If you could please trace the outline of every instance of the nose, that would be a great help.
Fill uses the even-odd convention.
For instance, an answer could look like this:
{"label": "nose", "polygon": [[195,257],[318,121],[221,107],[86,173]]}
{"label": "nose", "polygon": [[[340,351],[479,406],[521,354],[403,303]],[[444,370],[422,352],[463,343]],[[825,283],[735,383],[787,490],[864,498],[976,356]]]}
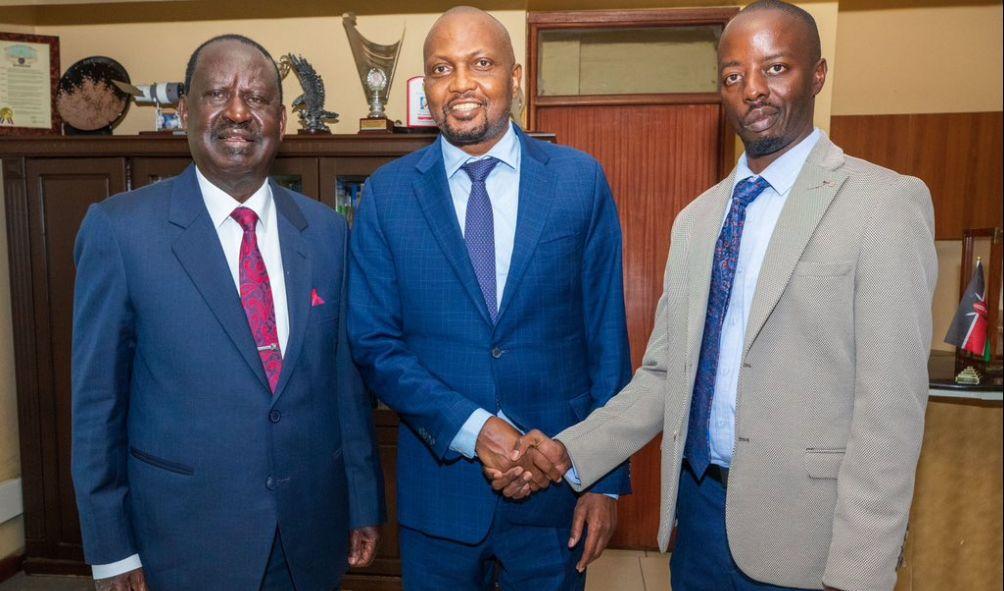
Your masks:
{"label": "nose", "polygon": [[769,89],[764,74],[758,70],[754,70],[745,77],[744,93],[744,97],[747,102],[756,102],[769,94]]}
{"label": "nose", "polygon": [[230,98],[225,106],[224,115],[233,122],[242,123],[250,118],[250,110],[244,98],[238,93],[234,93]]}
{"label": "nose", "polygon": [[460,66],[455,69],[454,74],[450,80],[449,91],[452,93],[462,94],[474,88],[474,79],[470,74],[466,66]]}

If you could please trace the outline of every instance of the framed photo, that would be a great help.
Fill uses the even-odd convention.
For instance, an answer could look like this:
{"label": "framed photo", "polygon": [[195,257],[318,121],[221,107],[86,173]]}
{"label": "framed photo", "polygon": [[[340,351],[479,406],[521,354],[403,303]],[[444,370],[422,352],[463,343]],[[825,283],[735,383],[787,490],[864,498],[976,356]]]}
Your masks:
{"label": "framed photo", "polygon": [[425,95],[423,83],[423,75],[410,78],[407,82],[407,126],[415,128],[430,127],[436,127],[436,123],[432,117]]}
{"label": "framed photo", "polygon": [[60,133],[61,123],[55,108],[56,91],[60,73],[58,37],[0,32],[0,135],[47,135]]}

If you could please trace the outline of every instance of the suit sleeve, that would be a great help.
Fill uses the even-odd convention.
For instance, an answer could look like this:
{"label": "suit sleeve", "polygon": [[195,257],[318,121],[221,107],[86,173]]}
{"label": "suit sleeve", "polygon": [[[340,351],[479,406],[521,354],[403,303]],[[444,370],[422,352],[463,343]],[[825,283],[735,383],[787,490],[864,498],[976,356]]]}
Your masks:
{"label": "suit sleeve", "polygon": [[[373,425],[371,404],[351,355],[346,321],[339,322],[336,366],[337,370],[338,403],[342,437],[343,455],[349,491],[350,525],[352,529],[377,525],[386,521],[383,478]],[[342,284],[340,318],[347,319],[348,281],[348,265],[346,264]],[[348,257],[348,231],[343,219],[338,217],[343,229],[342,252]]]}
{"label": "suit sleeve", "polygon": [[684,283],[677,275],[681,274],[685,261],[686,245],[680,230],[687,215],[685,210],[678,216],[674,226],[664,279],[664,289],[656,308],[653,329],[640,367],[625,387],[582,422],[554,436],[565,445],[580,481],[571,483],[574,489],[581,490],[590,486],[653,439],[662,430],[667,386],[667,362],[669,358],[671,315],[686,307],[682,297]]}
{"label": "suit sleeve", "polygon": [[74,298],[72,353],[72,472],[82,532],[85,560],[90,564],[107,564],[116,562],[137,553],[127,506],[129,487],[127,476],[127,420],[130,382],[134,348],[134,316],[129,299],[125,266],[112,224],[100,205],[92,205],[84,219],[75,247],[76,278]]}
{"label": "suit sleeve", "polygon": [[837,500],[833,522],[833,535],[823,580],[827,585],[846,590],[889,591],[895,586],[897,560],[902,548],[912,498],[916,467],[921,447],[928,390],[927,360],[929,355],[932,327],[931,307],[937,272],[932,203],[926,186],[912,178],[909,185],[897,194],[881,196],[863,235],[857,267],[854,308],[856,375],[851,430],[837,482]]}
{"label": "suit sleeve", "polygon": [[471,415],[480,407],[462,394],[449,388],[427,370],[403,339],[402,302],[397,284],[395,263],[380,224],[379,213],[379,191],[372,178],[366,184],[362,202],[355,219],[350,250],[349,303],[349,337],[354,357],[368,386],[416,432],[439,458],[461,457],[449,449],[451,442]]}
{"label": "suit sleeve", "polygon": [[[592,410],[601,407],[628,383],[631,375],[631,363],[624,300],[621,227],[610,188],[601,166],[596,163],[593,216],[586,241],[583,263],[583,310],[591,386]],[[625,462],[591,487],[590,492],[620,494],[629,494],[631,490],[629,462]]]}

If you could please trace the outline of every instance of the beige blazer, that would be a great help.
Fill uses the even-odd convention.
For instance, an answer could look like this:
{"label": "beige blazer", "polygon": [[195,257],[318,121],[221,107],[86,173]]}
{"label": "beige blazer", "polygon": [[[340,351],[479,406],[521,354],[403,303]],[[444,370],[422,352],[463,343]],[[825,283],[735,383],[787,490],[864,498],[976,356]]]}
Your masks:
{"label": "beige blazer", "polygon": [[[928,394],[927,360],[931,341],[931,305],[937,272],[932,202],[923,182],[846,155],[824,135],[811,152],[785,204],[766,252],[747,326],[736,404],[736,442],[727,495],[726,518],[729,543],[735,562],[752,579],[783,586],[820,589],[824,583],[845,590],[892,590],[911,502]],[[674,522],[679,476],[708,297],[713,251],[733,186],[734,173],[683,209],[674,223],[662,294],[643,363],[625,389],[583,422],[557,435],[566,446],[585,488],[662,432],[662,481],[659,546],[665,552]]]}

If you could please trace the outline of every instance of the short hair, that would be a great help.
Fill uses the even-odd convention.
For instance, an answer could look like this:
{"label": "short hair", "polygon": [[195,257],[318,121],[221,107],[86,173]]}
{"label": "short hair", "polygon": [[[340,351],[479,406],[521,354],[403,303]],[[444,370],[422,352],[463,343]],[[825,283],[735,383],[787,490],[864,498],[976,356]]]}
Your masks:
{"label": "short hair", "polygon": [[777,10],[795,18],[805,25],[809,33],[810,50],[812,53],[812,58],[813,62],[817,62],[822,56],[821,51],[821,44],[817,25],[815,20],[812,15],[801,7],[791,4],[782,0],[756,0],[739,11],[738,16],[747,13],[764,10]]}
{"label": "short hair", "polygon": [[224,34],[212,38],[204,42],[194,50],[189,59],[186,68],[184,82],[184,92],[186,95],[191,87],[193,75],[199,59],[203,50],[208,46],[218,42],[235,41],[251,47],[260,52],[273,66],[275,70],[277,83],[279,94],[279,100],[281,105],[283,99],[282,82],[282,76],[276,63],[269,52],[259,43],[245,36],[237,34]]}

